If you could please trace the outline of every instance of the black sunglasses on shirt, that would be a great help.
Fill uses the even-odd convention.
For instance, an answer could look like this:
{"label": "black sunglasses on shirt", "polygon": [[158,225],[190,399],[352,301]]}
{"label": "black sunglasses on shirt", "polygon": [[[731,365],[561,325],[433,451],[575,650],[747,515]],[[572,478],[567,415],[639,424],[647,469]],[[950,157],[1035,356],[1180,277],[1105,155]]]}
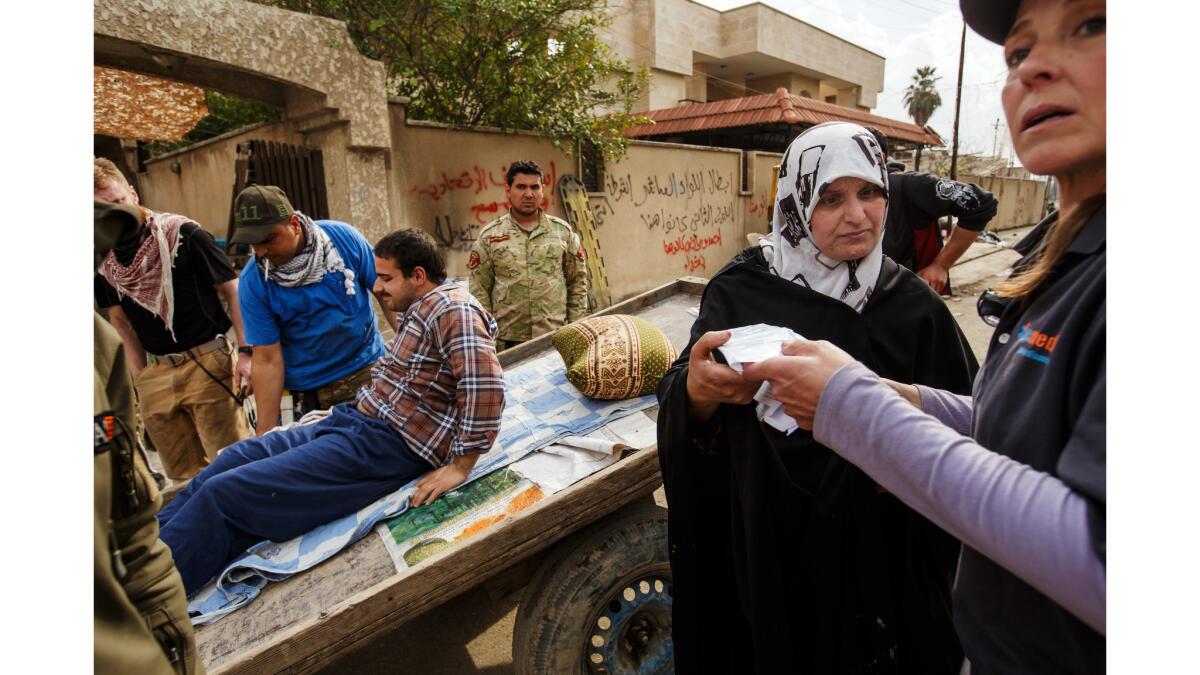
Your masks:
{"label": "black sunglasses on shirt", "polygon": [[994,327],[999,324],[1001,316],[1012,300],[1013,298],[1003,297],[993,289],[989,288],[980,296],[977,302],[977,310],[980,317],[987,325]]}

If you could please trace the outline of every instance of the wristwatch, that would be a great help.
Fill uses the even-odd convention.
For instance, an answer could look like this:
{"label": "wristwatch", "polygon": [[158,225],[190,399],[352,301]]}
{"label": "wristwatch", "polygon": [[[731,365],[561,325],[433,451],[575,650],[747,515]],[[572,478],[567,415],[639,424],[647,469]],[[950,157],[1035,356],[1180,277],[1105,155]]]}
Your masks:
{"label": "wristwatch", "polygon": [[239,346],[237,350],[239,354],[252,355],[253,351],[253,346]]}

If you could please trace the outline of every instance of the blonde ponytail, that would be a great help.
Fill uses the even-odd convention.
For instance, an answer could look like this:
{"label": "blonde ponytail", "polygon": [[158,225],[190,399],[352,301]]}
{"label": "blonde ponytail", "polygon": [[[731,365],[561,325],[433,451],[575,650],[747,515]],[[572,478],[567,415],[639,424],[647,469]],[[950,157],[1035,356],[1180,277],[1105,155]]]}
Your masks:
{"label": "blonde ponytail", "polygon": [[1102,192],[1085,199],[1051,225],[1040,246],[1041,251],[1030,266],[1000,284],[996,288],[997,293],[1004,297],[1026,299],[1045,282],[1050,273],[1088,221],[1106,203],[1106,193]]}

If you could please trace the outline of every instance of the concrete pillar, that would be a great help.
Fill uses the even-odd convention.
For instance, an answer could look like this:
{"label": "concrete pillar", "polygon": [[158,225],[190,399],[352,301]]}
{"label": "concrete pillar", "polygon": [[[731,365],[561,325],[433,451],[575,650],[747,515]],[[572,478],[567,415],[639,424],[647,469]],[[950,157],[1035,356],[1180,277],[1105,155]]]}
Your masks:
{"label": "concrete pillar", "polygon": [[352,223],[373,241],[391,230],[388,165],[391,143],[384,66],[364,57],[356,50],[342,22],[238,0],[190,0],[184,4],[167,0],[97,0],[94,7],[94,62],[183,81],[271,104],[283,110],[283,120],[303,136],[305,145],[322,151],[330,216]]}
{"label": "concrete pillar", "polygon": [[357,228],[373,243],[392,230],[388,151],[380,148],[356,148],[349,145],[349,128],[345,123],[304,133],[306,147],[320,149],[322,153],[326,188],[331,218],[348,222]]}

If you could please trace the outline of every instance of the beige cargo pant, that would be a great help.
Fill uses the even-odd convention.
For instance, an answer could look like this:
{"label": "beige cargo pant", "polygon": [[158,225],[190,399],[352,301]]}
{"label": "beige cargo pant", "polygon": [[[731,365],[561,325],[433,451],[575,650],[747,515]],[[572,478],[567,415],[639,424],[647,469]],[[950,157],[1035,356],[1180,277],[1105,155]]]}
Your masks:
{"label": "beige cargo pant", "polygon": [[177,481],[188,480],[209,464],[224,447],[250,436],[250,429],[244,412],[226,390],[201,370],[200,365],[233,390],[233,365],[231,356],[218,349],[188,360],[177,366],[164,359],[147,365],[134,380],[141,415],[150,438],[161,458],[166,476]]}

